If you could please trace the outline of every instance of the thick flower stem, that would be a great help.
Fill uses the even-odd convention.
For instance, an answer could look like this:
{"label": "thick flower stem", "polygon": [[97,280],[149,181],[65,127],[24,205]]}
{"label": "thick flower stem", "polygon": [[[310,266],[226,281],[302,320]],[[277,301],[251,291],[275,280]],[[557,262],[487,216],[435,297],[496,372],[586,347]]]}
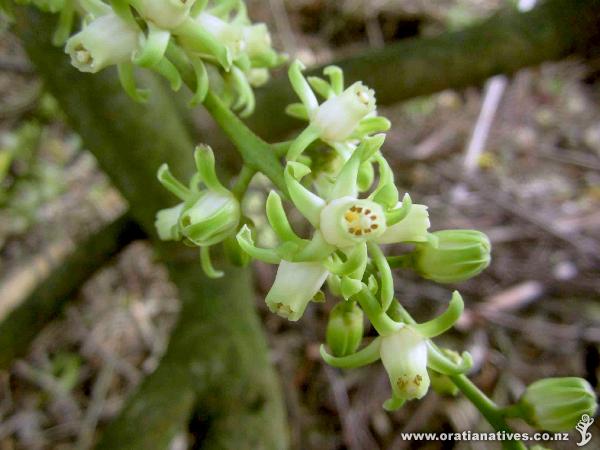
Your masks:
{"label": "thick flower stem", "polygon": [[[213,93],[209,90],[204,100],[204,106],[234,145],[248,166],[253,169],[261,172],[271,180],[281,192],[288,193],[283,177],[283,171],[274,148],[258,136],[244,124],[240,118],[236,115]],[[171,45],[167,51],[168,56],[180,73],[184,82],[193,93],[196,89],[197,81],[192,68],[185,57],[177,47]]]}

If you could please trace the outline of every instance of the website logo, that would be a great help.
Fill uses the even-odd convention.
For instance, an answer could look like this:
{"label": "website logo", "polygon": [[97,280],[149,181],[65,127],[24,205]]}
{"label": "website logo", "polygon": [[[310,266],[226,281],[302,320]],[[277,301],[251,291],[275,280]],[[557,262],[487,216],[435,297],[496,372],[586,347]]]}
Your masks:
{"label": "website logo", "polygon": [[577,446],[581,447],[587,444],[591,440],[592,436],[591,432],[588,431],[589,427],[593,424],[594,420],[593,418],[586,414],[584,414],[576,425],[575,429],[580,433],[581,437],[581,441],[577,443]]}

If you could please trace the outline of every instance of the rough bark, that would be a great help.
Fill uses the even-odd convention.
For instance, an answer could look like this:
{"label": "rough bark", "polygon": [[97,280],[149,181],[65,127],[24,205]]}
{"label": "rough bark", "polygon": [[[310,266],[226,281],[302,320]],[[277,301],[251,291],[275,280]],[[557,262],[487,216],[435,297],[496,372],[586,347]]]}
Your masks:
{"label": "rough bark", "polygon": [[[458,89],[482,83],[491,76],[502,73],[509,75],[525,67],[538,65],[543,62],[562,59],[573,54],[587,55],[600,45],[600,0],[547,0],[529,12],[522,14],[511,8],[502,11],[481,23],[460,31],[443,33],[437,36],[406,39],[378,50],[371,50],[361,55],[334,62],[344,69],[347,83],[361,80],[376,91],[378,104],[390,104],[413,97],[434,93],[449,88]],[[248,121],[249,126],[261,136],[271,139],[281,137],[287,132],[301,125],[299,121],[280,113],[267,113],[263,111],[282,112],[285,106],[298,100],[291,90],[286,77],[283,73],[258,93],[256,112]],[[308,74],[321,75],[322,68],[314,68]]]}
{"label": "rough bark", "polygon": [[82,242],[65,258],[56,262],[49,262],[48,275],[41,280],[35,289],[29,293],[3,318],[0,324],[0,369],[6,369],[12,360],[23,355],[36,335],[47,323],[60,315],[70,297],[74,295],[80,286],[130,242],[144,235],[137,225],[128,216],[124,215],[102,227]]}
{"label": "rough bark", "polygon": [[[202,277],[197,255],[182,250],[179,244],[166,244],[155,241],[155,246],[167,265],[171,277],[178,287],[182,304],[182,311],[166,352],[157,370],[145,379],[119,416],[104,433],[98,448],[123,449],[164,449],[175,433],[185,428],[192,416],[200,418],[206,431],[202,446],[208,448],[252,448],[281,449],[287,447],[285,416],[279,384],[269,362],[265,339],[254,309],[252,286],[247,272],[227,268],[227,277],[219,282]],[[15,30],[23,41],[31,60],[60,104],[74,129],[81,135],[86,146],[96,157],[100,165],[129,202],[132,215],[150,236],[154,236],[153,221],[156,210],[173,204],[175,200],[156,182],[156,170],[162,162],[168,162],[176,176],[186,177],[193,171],[192,144],[178,116],[169,94],[150,76],[142,81],[153,92],[149,105],[134,104],[121,90],[114,71],[109,69],[95,75],[83,74],[72,68],[62,50],[52,47],[50,37],[55,20],[32,9],[18,9]]]}

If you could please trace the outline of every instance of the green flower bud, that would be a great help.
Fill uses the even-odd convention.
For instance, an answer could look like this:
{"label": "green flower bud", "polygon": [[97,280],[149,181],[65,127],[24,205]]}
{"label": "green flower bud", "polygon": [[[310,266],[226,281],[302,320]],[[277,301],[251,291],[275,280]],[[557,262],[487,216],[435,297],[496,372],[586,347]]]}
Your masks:
{"label": "green flower bud", "polygon": [[528,386],[518,403],[519,415],[531,425],[539,429],[555,432],[567,431],[574,428],[585,413],[592,418],[597,409],[597,403],[596,396],[590,384],[585,379],[574,377],[548,378],[537,381]]}
{"label": "green flower bud", "polygon": [[179,220],[184,207],[184,203],[181,203],[173,207],[164,209],[157,211],[155,223],[155,227],[161,240],[167,241],[170,240],[181,240],[181,233],[179,229]]}
{"label": "green flower bud", "polygon": [[201,246],[209,246],[220,242],[230,235],[234,234],[239,223],[241,214],[240,209],[240,204],[233,194],[228,191],[222,191],[204,190],[194,201],[187,203],[182,213],[179,222],[180,228],[183,236],[196,245]]}
{"label": "green flower bud", "polygon": [[429,371],[430,379],[431,383],[431,387],[434,391],[440,395],[445,396],[456,396],[459,391],[458,387],[454,384],[448,375],[443,374],[433,371]]}
{"label": "green flower bud", "polygon": [[477,275],[485,269],[490,263],[491,244],[486,235],[476,230],[443,230],[432,233],[431,239],[424,243],[417,245],[413,255],[413,267],[423,277],[441,283],[454,283],[464,281]]}
{"label": "green flower bud", "polygon": [[355,353],[361,342],[363,335],[363,311],[355,302],[339,302],[332,310],[329,317],[326,333],[326,341],[334,356],[344,356]]}
{"label": "green flower bud", "polygon": [[80,71],[95,73],[108,66],[130,61],[133,53],[137,50],[139,31],[133,26],[129,24],[114,13],[110,13],[99,17],[91,22],[66,42],[65,52],[70,55],[72,64]]}

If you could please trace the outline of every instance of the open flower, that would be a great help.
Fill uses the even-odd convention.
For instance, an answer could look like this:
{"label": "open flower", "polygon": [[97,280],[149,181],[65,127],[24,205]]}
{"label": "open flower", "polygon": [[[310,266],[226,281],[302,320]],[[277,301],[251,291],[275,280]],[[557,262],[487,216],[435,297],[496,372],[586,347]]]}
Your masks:
{"label": "open flower", "polygon": [[[302,239],[296,235],[289,223],[279,197],[275,192],[271,192],[267,204],[267,217],[273,229],[282,242],[279,247],[272,249],[257,248],[254,244],[249,228],[244,226],[237,235],[240,246],[253,257],[274,264],[286,263],[286,274],[289,263],[310,263],[311,270],[318,265],[320,276],[313,278],[322,283],[328,275],[344,278],[362,279],[370,252],[382,278],[382,304],[389,305],[393,295],[393,285],[391,272],[377,243],[418,242],[426,240],[429,223],[425,206],[412,204],[408,194],[400,203],[389,167],[383,158],[378,158],[381,168],[380,184],[367,199],[359,199],[357,182],[360,165],[379,151],[384,139],[379,135],[365,139],[342,168],[338,177],[327,198],[321,198],[303,186],[299,181],[311,171],[307,166],[296,162],[288,162],[285,172],[285,179],[289,195],[295,206],[314,227],[314,232],[311,240]],[[289,307],[295,312],[305,309],[291,305],[296,295],[291,287],[289,297],[278,295],[278,302],[282,305],[276,309],[283,316],[297,320],[297,314],[288,313]],[[307,282],[304,301],[308,303],[320,287]],[[303,273],[304,269],[298,266],[299,273]]]}
{"label": "open flower", "polygon": [[384,403],[384,407],[389,410],[399,409],[405,401],[422,398],[429,390],[430,382],[428,368],[444,375],[455,375],[467,372],[473,364],[469,353],[464,353],[458,362],[449,358],[436,346],[431,342],[431,338],[438,336],[452,327],[462,313],[464,305],[460,294],[455,291],[446,311],[437,317],[427,322],[419,324],[412,321],[406,323],[393,321],[381,308],[380,304],[368,287],[363,284],[353,298],[358,301],[380,335],[364,348],[353,354],[337,357],[329,354],[323,345],[320,350],[324,361],[335,367],[346,368],[360,367],[381,360],[388,374],[392,390],[392,397]]}
{"label": "open flower", "polygon": [[[206,273],[210,276],[221,276],[221,273],[214,270],[210,261],[209,247],[223,241],[234,234],[239,224],[241,213],[239,202],[232,192],[225,188],[219,181],[215,171],[215,161],[213,151],[207,146],[198,146],[194,153],[196,163],[197,173],[192,179],[189,187],[182,184],[171,173],[167,165],[163,163],[158,172],[158,180],[170,191],[183,202],[174,207],[158,211],[155,224],[160,238],[164,240],[175,240],[184,239],[190,244],[195,245],[201,248],[201,262]],[[205,189],[199,189],[198,182],[204,183]]]}
{"label": "open flower", "polygon": [[[386,131],[391,126],[387,119],[375,115],[376,103],[374,91],[365,86],[362,82],[356,82],[344,90],[343,72],[337,66],[329,66],[323,71],[330,79],[329,83],[319,77],[309,77],[308,82],[301,73],[304,67],[300,61],[296,60],[291,65],[288,73],[292,85],[301,102],[290,105],[286,111],[291,115],[309,121],[309,125],[293,142],[287,154],[287,160],[292,161],[296,160],[313,141],[320,139],[334,148],[347,160],[353,149],[352,142],[376,132]],[[319,104],[312,88],[325,98],[325,102]]]}
{"label": "open flower", "polygon": [[95,73],[108,66],[128,62],[138,47],[139,30],[113,13],[110,12],[95,19],[67,41],[65,51],[70,55],[72,64],[81,71]]}

